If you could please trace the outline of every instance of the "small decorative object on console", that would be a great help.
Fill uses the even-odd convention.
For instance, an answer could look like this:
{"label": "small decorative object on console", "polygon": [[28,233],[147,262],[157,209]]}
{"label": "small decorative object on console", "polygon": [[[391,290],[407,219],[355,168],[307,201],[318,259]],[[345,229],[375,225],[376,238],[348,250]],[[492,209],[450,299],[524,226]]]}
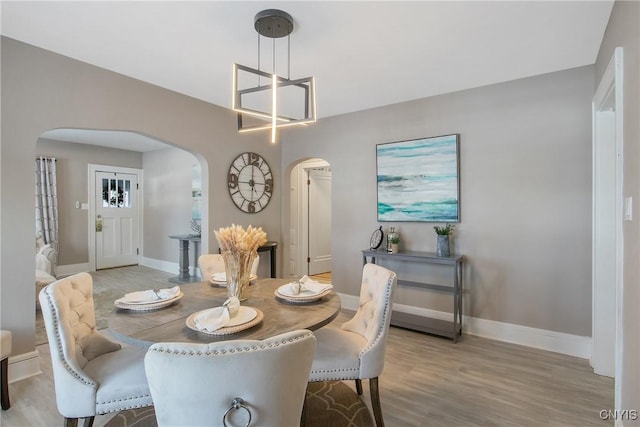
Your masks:
{"label": "small decorative object on console", "polygon": [[383,234],[382,226],[381,226],[373,232],[370,239],[370,249],[378,249],[380,246],[383,240],[384,232]]}
{"label": "small decorative object on console", "polygon": [[190,223],[190,227],[193,232],[193,235],[198,236],[202,235],[201,234],[201,226],[198,220],[194,219],[191,219]]}
{"label": "small decorative object on console", "polygon": [[446,224],[446,226],[434,226],[434,230],[435,230],[438,236],[437,245],[437,255],[444,257],[449,257],[450,253],[449,236],[453,233],[454,225],[450,224]]}
{"label": "small decorative object on console", "polygon": [[396,231],[395,227],[390,227],[390,230],[387,236],[387,251],[391,253],[398,253],[399,235],[397,231]]}

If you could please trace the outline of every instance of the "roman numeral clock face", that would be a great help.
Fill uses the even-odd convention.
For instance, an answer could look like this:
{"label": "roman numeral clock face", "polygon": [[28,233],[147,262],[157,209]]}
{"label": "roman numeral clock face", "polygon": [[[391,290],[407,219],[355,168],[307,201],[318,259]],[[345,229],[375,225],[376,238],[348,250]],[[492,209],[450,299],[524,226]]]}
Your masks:
{"label": "roman numeral clock face", "polygon": [[241,210],[248,213],[255,213],[259,212],[265,208],[271,199],[273,190],[273,178],[271,170],[268,164],[262,156],[252,152],[245,152],[236,157],[230,166],[227,178],[229,194],[235,205]]}

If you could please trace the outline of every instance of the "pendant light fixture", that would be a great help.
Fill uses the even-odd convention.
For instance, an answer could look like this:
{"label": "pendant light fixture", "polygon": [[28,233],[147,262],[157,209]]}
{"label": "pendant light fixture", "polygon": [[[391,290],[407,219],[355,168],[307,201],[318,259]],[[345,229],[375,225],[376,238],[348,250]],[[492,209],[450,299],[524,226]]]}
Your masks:
{"label": "pendant light fixture", "polygon": [[[232,109],[237,112],[239,132],[271,130],[271,142],[276,143],[277,129],[288,126],[305,125],[316,121],[315,82],[313,77],[290,79],[290,35],[294,28],[292,17],[286,12],[274,9],[260,11],[254,18],[254,27],[258,34],[258,69],[238,64],[233,64],[233,90]],[[286,77],[277,74],[276,63],[276,40],[287,36],[287,72]],[[261,37],[272,38],[272,67],[271,72],[261,69]]]}

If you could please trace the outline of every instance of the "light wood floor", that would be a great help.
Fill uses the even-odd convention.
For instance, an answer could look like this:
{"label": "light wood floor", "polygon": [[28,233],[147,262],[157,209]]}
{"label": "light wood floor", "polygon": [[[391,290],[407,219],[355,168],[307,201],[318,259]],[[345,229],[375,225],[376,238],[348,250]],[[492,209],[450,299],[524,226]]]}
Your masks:
{"label": "light wood floor", "polygon": [[[587,360],[466,335],[454,345],[450,340],[392,327],[387,347],[385,369],[380,379],[382,407],[387,427],[448,426],[605,426],[613,423],[599,420],[599,410],[613,408],[613,379],[594,375]],[[0,413],[0,424],[4,427],[21,426],[62,426],[62,417],[57,413],[48,345],[37,346],[41,356],[41,375],[8,385],[13,407]],[[157,278],[158,272],[142,267],[130,267],[128,271],[112,270],[122,280],[123,273],[131,274],[131,281],[144,283],[145,276]],[[94,426],[103,426],[112,416],[98,416]],[[368,387],[365,381],[365,402],[369,405]],[[342,322],[349,317],[343,313],[335,322]]]}

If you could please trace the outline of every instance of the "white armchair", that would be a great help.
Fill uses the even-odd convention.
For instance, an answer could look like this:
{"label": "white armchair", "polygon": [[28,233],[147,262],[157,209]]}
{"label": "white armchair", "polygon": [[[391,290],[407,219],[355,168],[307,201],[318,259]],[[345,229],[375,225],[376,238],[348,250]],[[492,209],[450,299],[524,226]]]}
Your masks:
{"label": "white armchair", "polygon": [[40,235],[36,235],[36,269],[39,269],[49,274],[50,275],[55,276],[55,272],[57,264],[57,252],[52,245],[48,243],[44,243],[44,239]]}
{"label": "white armchair", "polygon": [[392,297],[397,281],[395,273],[383,267],[371,263],[364,265],[358,310],[354,316],[340,327],[328,326],[315,331],[317,342],[316,352],[309,380],[309,382],[335,380],[355,380],[358,394],[362,394],[361,379],[369,379],[370,391],[372,407],[377,427],[383,427],[384,423],[381,409],[378,382],[378,377],[383,372],[386,343],[390,322],[392,306]]}
{"label": "white armchair", "polygon": [[49,342],[58,410],[65,419],[65,426],[76,426],[79,418],[85,418],[85,426],[91,426],[95,415],[153,405],[144,370],[144,356],[147,349],[125,346],[108,340],[96,329],[91,276],[85,272],[56,281],[42,289],[39,295],[41,308]]}
{"label": "white armchair", "polygon": [[43,239],[40,235],[36,235],[35,269],[36,299],[36,303],[38,298],[39,293],[43,287],[55,281],[56,279],[55,274],[57,263],[57,252],[51,244],[45,244]]}
{"label": "white armchair", "polygon": [[[312,332],[305,330],[298,330],[262,340],[233,340],[208,344],[178,343],[157,343],[150,347],[145,358],[145,368],[154,404],[158,426],[197,426],[250,425],[247,421],[251,417],[251,426],[272,427],[298,427],[300,423],[305,396],[316,340]],[[230,408],[235,398],[242,398],[242,407],[239,403],[235,409]]]}

